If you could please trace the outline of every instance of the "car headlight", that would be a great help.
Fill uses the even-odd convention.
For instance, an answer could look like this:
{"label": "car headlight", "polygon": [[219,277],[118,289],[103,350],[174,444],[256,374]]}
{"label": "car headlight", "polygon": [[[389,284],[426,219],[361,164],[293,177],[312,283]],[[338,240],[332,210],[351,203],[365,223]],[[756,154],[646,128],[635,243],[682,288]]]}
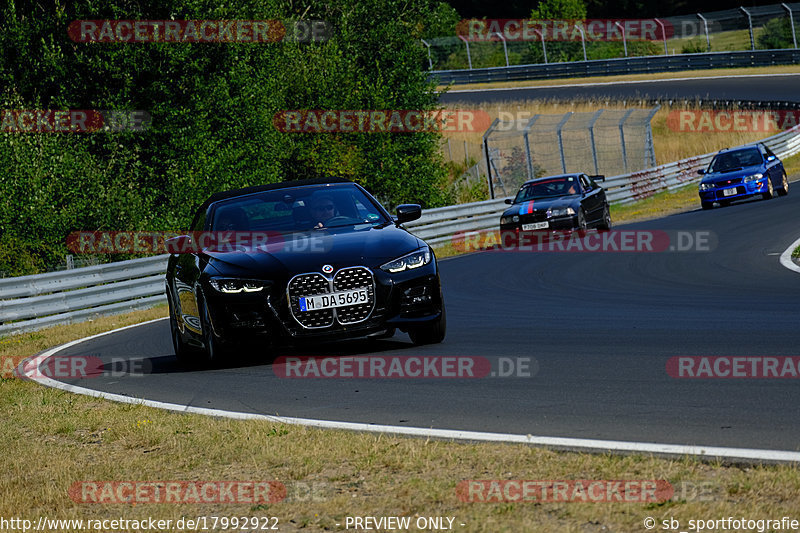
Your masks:
{"label": "car headlight", "polygon": [[395,273],[420,267],[429,263],[432,256],[430,249],[426,247],[425,249],[419,250],[406,255],[394,260],[387,262],[379,267],[386,272]]}
{"label": "car headlight", "polygon": [[716,186],[712,183],[701,183],[700,186],[700,190],[703,191],[707,191],[712,189]]}
{"label": "car headlight", "polygon": [[228,278],[211,278],[209,281],[212,287],[216,290],[225,294],[250,293],[262,291],[268,283],[260,280],[252,280]]}
{"label": "car headlight", "polygon": [[505,224],[518,223],[520,219],[518,215],[515,215],[511,216],[505,216],[501,217],[501,224]]}
{"label": "car headlight", "polygon": [[560,208],[549,208],[546,213],[547,218],[565,216],[570,216],[575,215],[575,211],[572,207],[568,207],[564,208],[562,207]]}
{"label": "car headlight", "polygon": [[763,178],[763,174],[759,173],[755,173],[757,174],[750,175],[745,177],[744,180],[745,183],[751,182],[753,181],[757,181]]}

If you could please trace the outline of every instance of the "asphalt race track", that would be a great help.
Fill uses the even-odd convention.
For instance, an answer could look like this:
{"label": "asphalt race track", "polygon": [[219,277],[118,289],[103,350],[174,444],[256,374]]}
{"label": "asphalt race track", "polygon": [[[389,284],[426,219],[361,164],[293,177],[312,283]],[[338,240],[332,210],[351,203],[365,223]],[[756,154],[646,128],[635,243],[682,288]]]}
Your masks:
{"label": "asphalt race track", "polygon": [[496,364],[499,357],[530,357],[538,369],[532,377],[465,379],[279,379],[271,365],[254,362],[207,370],[186,369],[173,359],[167,320],[114,333],[70,348],[63,354],[100,356],[104,360],[141,360],[148,372],[71,381],[84,387],[184,405],[263,414],[416,427],[680,444],[790,450],[800,449],[800,388],[793,379],[674,379],[667,374],[666,363],[671,356],[797,356],[800,337],[797,326],[800,315],[800,275],[779,265],[778,257],[798,236],[797,214],[800,209],[800,193],[796,187],[788,197],[746,202],[708,212],[699,210],[623,227],[629,229],[711,231],[719,241],[712,252],[599,253],[480,252],[441,261],[449,333],[443,344],[416,349],[400,332],[391,340],[348,342],[317,350],[282,350],[283,355],[483,355]]}
{"label": "asphalt race track", "polygon": [[670,81],[666,80],[659,80],[636,82],[594,83],[569,85],[569,80],[565,82],[566,86],[517,88],[498,90],[480,90],[468,91],[460,90],[458,85],[453,86],[449,92],[440,96],[440,102],[447,105],[456,102],[475,104],[482,102],[512,101],[531,99],[549,99],[568,100],[607,99],[618,100],[642,98],[649,99],[682,99],[771,101],[794,102],[798,101],[797,87],[800,87],[800,74],[732,76],[716,78],[699,78]]}

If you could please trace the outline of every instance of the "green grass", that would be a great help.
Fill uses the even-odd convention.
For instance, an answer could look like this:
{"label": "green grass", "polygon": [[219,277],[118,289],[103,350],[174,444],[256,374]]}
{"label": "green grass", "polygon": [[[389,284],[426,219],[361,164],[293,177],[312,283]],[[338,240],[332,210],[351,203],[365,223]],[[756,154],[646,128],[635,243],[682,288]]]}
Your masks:
{"label": "green grass", "polygon": [[[172,519],[201,516],[278,516],[280,531],[344,531],[346,516],[453,516],[458,532],[564,531],[569,532],[641,532],[643,520],[650,516],[660,521],[671,517],[686,525],[689,519],[732,516],[777,517],[796,515],[800,476],[797,465],[753,466],[708,462],[690,458],[663,459],[651,456],[560,452],[521,445],[451,442],[307,428],[263,421],[241,421],[176,413],[80,396],[5,376],[0,381],[0,405],[4,405],[0,436],[4,475],[0,477],[0,516],[35,520],[40,516],[64,519]],[[461,481],[475,479],[578,480],[667,480],[675,489],[675,495],[660,503],[471,503],[460,500],[455,489]],[[277,481],[287,487],[287,499],[276,504],[197,503],[175,504],[89,504],[73,502],[68,491],[76,482],[87,481]],[[0,339],[1,356],[16,359],[34,354],[51,345],[165,315],[166,309],[163,307]]]}

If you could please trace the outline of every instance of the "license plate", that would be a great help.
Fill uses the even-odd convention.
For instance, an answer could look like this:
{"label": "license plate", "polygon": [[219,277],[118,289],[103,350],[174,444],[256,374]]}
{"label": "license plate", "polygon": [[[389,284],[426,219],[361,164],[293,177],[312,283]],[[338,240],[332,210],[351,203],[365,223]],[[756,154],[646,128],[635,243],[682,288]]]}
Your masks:
{"label": "license plate", "polygon": [[367,287],[353,290],[302,297],[299,298],[299,306],[301,312],[312,311],[331,308],[348,306],[368,303],[369,300]]}
{"label": "license plate", "polygon": [[545,229],[549,227],[549,223],[546,221],[542,222],[525,224],[522,225],[522,231],[528,231],[541,229]]}
{"label": "license plate", "polygon": [[731,196],[737,194],[737,188],[729,188],[723,190],[723,196]]}

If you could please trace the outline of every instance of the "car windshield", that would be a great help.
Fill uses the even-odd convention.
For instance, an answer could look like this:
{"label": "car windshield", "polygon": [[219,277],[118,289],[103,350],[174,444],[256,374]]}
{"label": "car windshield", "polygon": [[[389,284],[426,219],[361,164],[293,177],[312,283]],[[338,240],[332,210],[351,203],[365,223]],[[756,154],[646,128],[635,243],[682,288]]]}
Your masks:
{"label": "car windshield", "polygon": [[265,191],[218,202],[213,212],[211,227],[211,231],[272,231],[285,233],[337,227],[384,224],[390,221],[373,202],[356,186],[350,184],[309,186]]}
{"label": "car windshield", "polygon": [[555,178],[547,178],[523,185],[517,194],[514,203],[519,203],[534,199],[554,197],[576,194],[580,193],[580,187],[577,176],[567,176]]}
{"label": "car windshield", "polygon": [[760,153],[757,148],[751,148],[747,149],[727,152],[716,155],[709,168],[709,172],[723,172],[741,169],[745,167],[762,164],[762,158]]}

